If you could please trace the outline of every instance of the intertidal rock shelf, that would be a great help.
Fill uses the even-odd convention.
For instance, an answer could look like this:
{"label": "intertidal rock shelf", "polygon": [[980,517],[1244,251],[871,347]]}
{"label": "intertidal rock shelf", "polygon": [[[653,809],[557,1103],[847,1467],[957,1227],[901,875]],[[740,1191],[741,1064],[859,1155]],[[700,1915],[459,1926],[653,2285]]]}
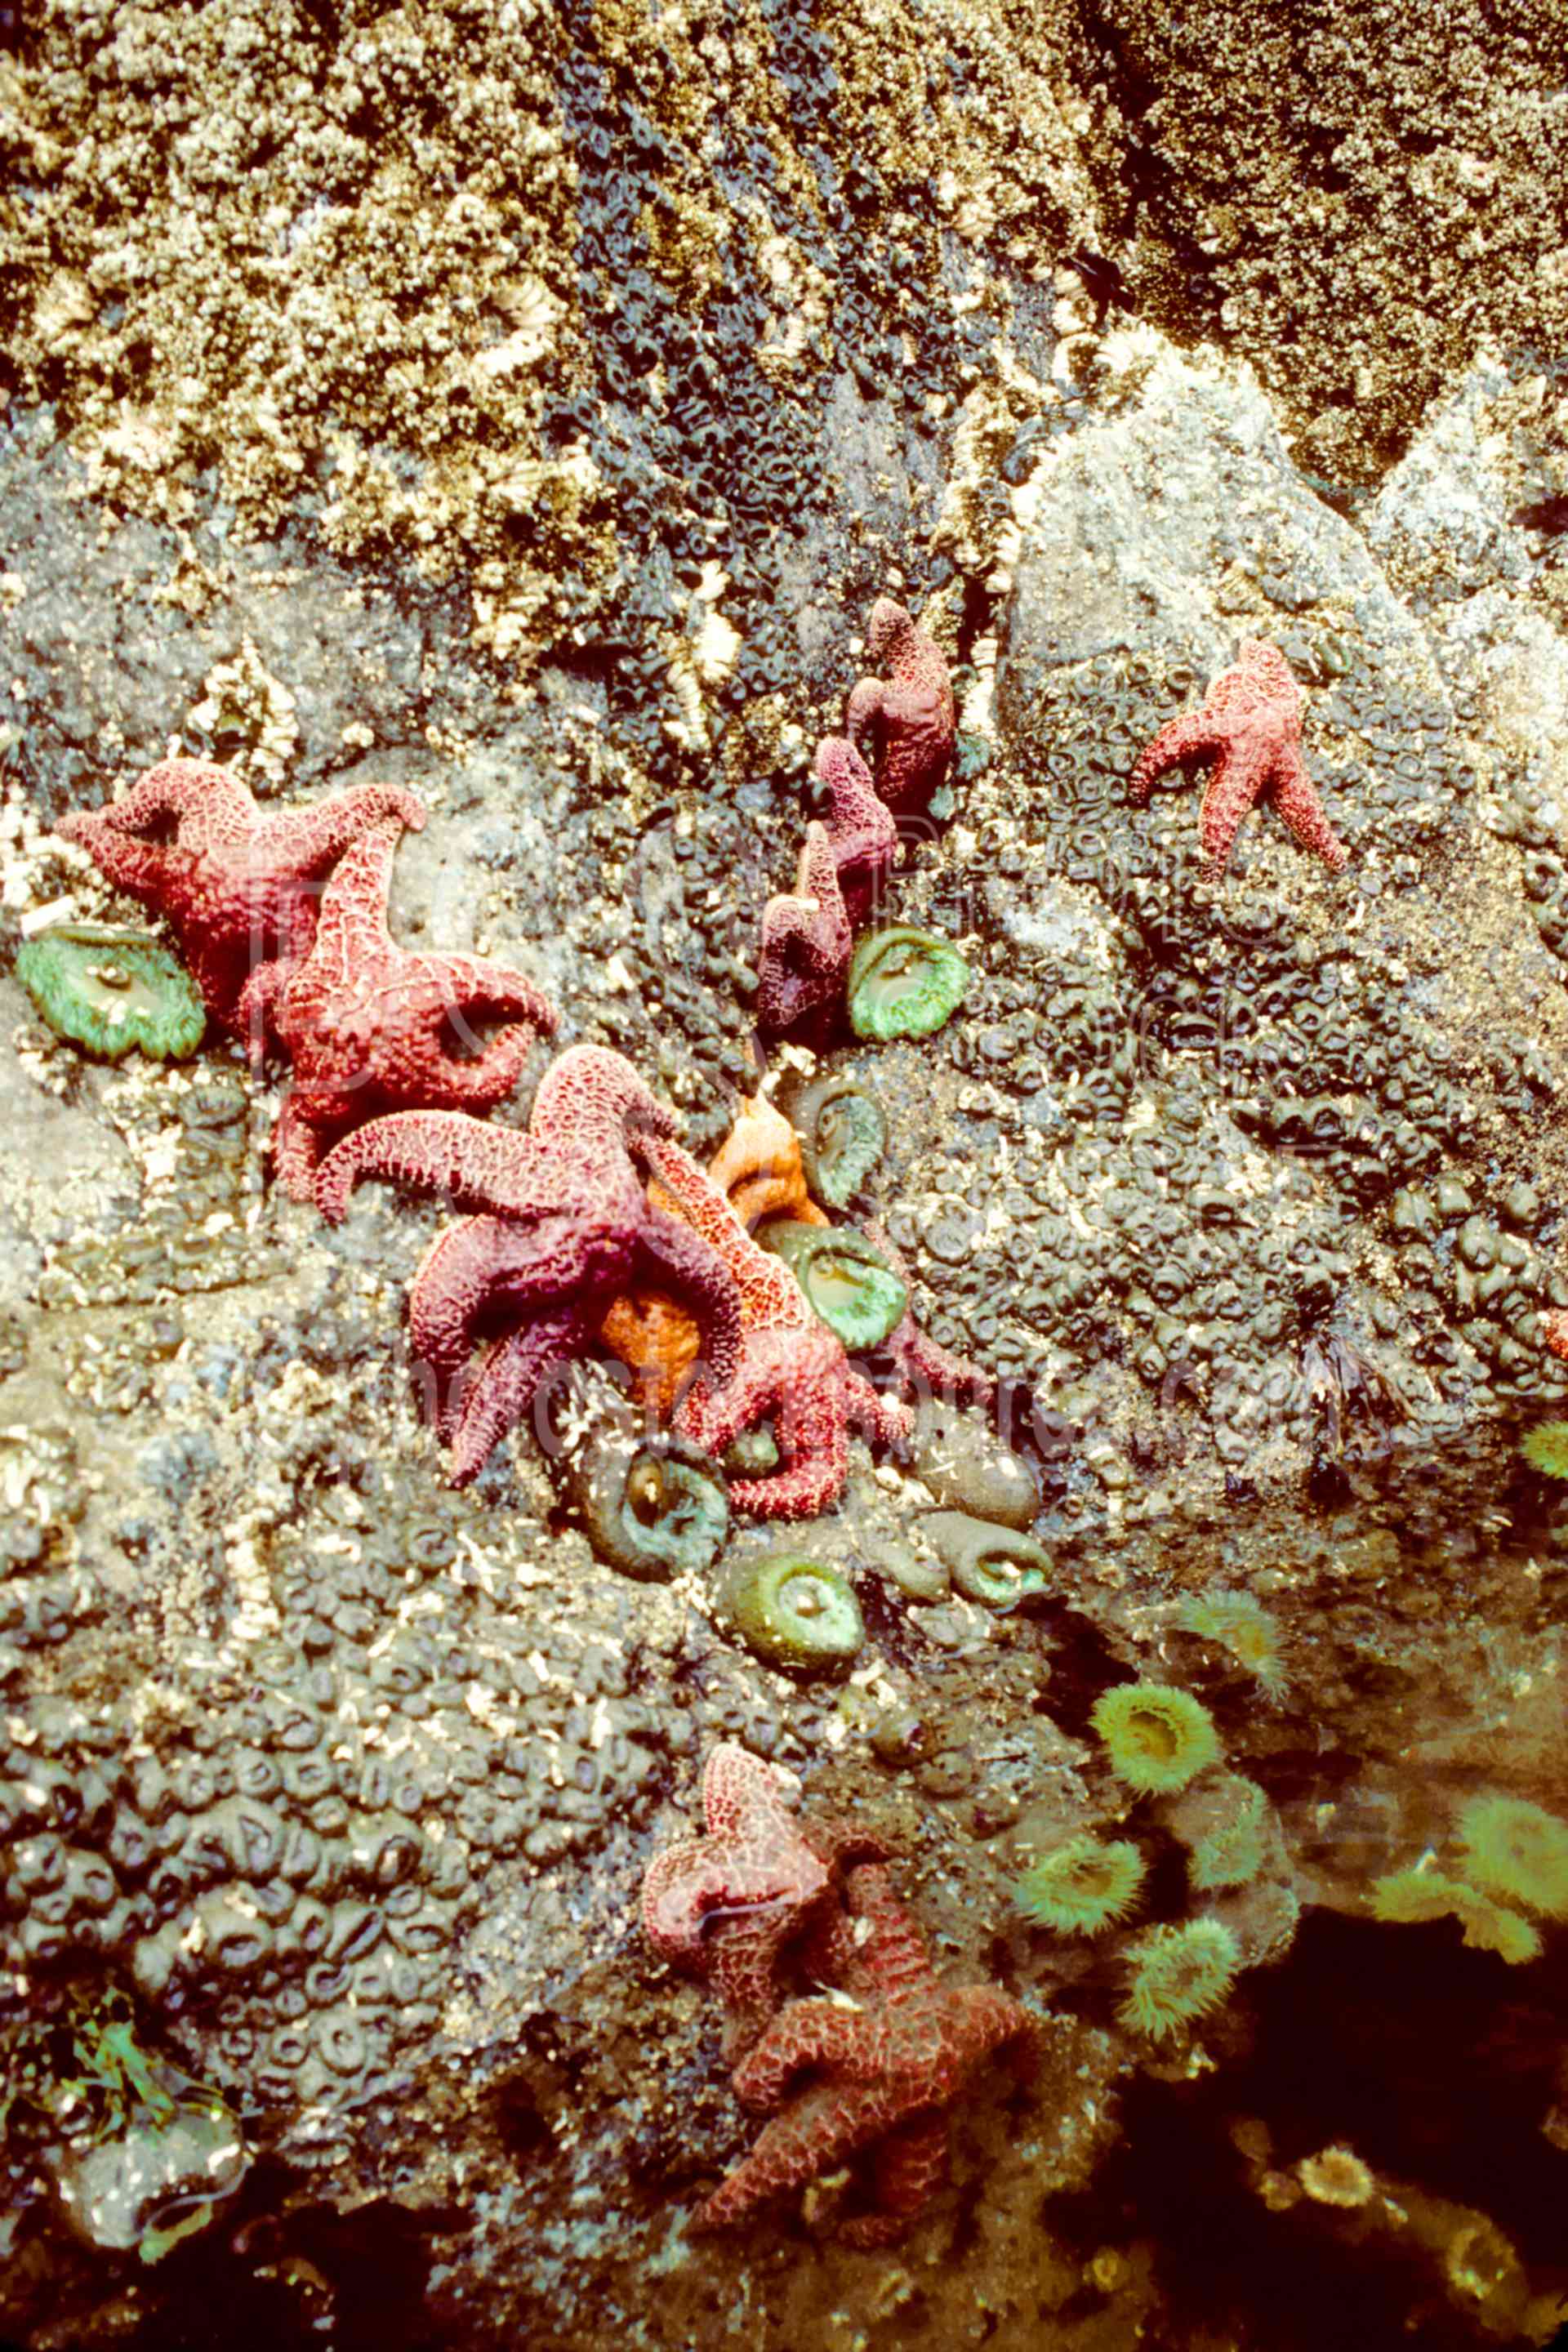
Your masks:
{"label": "intertidal rock shelf", "polygon": [[[225,2345],[645,2347],[1044,2347],[1550,2344],[1567,2321],[1568,1952],[1564,1367],[1546,1344],[1568,1302],[1568,682],[1556,533],[1568,446],[1556,367],[1392,321],[1413,383],[1341,397],[1322,269],[1303,299],[1300,367],[1245,343],[1279,298],[1176,157],[1207,103],[1163,36],[934,7],[910,65],[908,15],[725,11],[722,30],[624,13],[315,10],[271,29],[291,79],[272,92],[243,7],[0,24],[0,128],[29,191],[0,292],[16,321],[0,441],[4,913],[0,917],[0,2335],[39,2349],[175,2342],[175,2315],[221,2309]],[[173,987],[166,950],[57,827],[170,754],[231,767],[268,824],[373,786],[423,829],[359,856],[377,945],[504,966],[539,1030],[489,1117],[519,1149],[545,1067],[581,1049],[626,1055],[679,1130],[664,1173],[755,1208],[773,1283],[835,1307],[887,1402],[920,1341],[974,1362],[994,1396],[849,1436],[841,1493],[785,1528],[731,1506],[778,1471],[765,1426],[714,1463],[688,1435],[626,1428],[592,1372],[454,1486],[421,1404],[404,1302],[447,1210],[366,1179],[329,1224],[269,1167],[282,1087],[172,997],[150,1051],[101,1061],[29,993],[21,928],[48,910],[78,1001]],[[952,668],[953,765],[861,934],[921,941],[943,1016],[917,1036],[823,1010],[816,1035],[773,1034],[761,918],[856,788],[845,698],[879,658],[866,618],[886,594],[929,628]],[[803,2170],[757,2165],[770,2059],[795,2063],[820,1969],[858,2013],[820,2063],[860,2068],[904,1961],[934,2018],[963,1987],[1034,2072],[915,2049],[948,2127],[900,2187],[834,2123]],[[831,1899],[787,1935],[750,2061],[704,1985],[757,1890],[722,1867],[685,1948],[644,1937],[644,1889],[705,1837],[704,1768],[739,1752],[797,1889]],[[1196,759],[1134,791],[1142,757],[1258,641],[1289,667],[1317,813],[1293,831],[1268,769],[1218,874]],[[1467,110],[1466,204],[1488,208],[1493,147],[1524,192],[1542,43]],[[1236,348],[1179,351],[1149,320],[1226,327],[1207,280],[1230,269]],[[328,1050],[299,1190],[345,1120]],[[1515,299],[1479,259],[1462,313],[1514,332]],[[1146,71],[1191,102],[1165,130],[1136,108]],[[1521,194],[1504,245],[1539,259],[1542,215]],[[1325,187],[1324,254],[1361,250]],[[309,1059],[315,994],[285,1011]]]}

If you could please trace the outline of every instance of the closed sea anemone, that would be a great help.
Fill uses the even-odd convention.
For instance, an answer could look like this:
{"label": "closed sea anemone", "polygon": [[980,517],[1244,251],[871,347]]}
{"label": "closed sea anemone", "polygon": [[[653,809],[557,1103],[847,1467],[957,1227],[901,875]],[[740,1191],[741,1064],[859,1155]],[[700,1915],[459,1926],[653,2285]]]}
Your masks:
{"label": "closed sea anemone", "polygon": [[857,1036],[882,1041],[896,1036],[922,1037],[941,1028],[963,1002],[969,978],[969,966],[950,941],[907,925],[867,934],[856,947],[850,964],[847,985],[849,1018]]}
{"label": "closed sea anemone", "polygon": [[1300,2160],[1295,2170],[1306,2194],[1316,2201],[1347,2209],[1368,2204],[1375,2191],[1375,2178],[1363,2161],[1351,2149],[1335,2144]]}
{"label": "closed sea anemone", "polygon": [[954,1510],[926,1514],[915,1524],[949,1571],[954,1587],[967,1600],[1000,1612],[1010,1611],[1028,1593],[1044,1590],[1049,1582],[1050,1555],[1027,1534]]}
{"label": "closed sea anemone", "polygon": [[679,1571],[701,1572],[716,1559],[729,1529],[729,1503],[724,1479],[717,1465],[689,1440],[658,1432],[641,1437],[618,1429],[598,1432],[587,1444],[571,1481],[595,1550],[622,1572],[640,1580],[666,1580]]}
{"label": "closed sea anemone", "polygon": [[806,1180],[816,1196],[831,1208],[843,1209],[864,1185],[887,1145],[887,1125],[882,1110],[871,1096],[847,1077],[816,1079],[790,1098],[789,1114],[799,1134],[799,1149]]}
{"label": "closed sea anemone", "polygon": [[1230,1775],[1225,1786],[1226,1808],[1213,1826],[1194,1843],[1188,1855],[1188,1881],[1194,1890],[1208,1891],[1245,1885],[1256,1878],[1262,1867],[1265,1854],[1264,1822],[1267,1800],[1261,1788],[1241,1775]]}
{"label": "closed sea anemone", "polygon": [[1496,1902],[1472,1885],[1434,1871],[1412,1868],[1381,1877],[1373,1884],[1372,1904],[1373,1917],[1393,1924],[1421,1924],[1450,1916],[1461,1921],[1464,1943],[1471,1948],[1491,1950],[1514,1966],[1537,1958],[1542,1949],[1540,1935],[1521,1915]]}
{"label": "closed sea anemone", "polygon": [[1104,1842],[1084,1833],[1039,1858],[1021,1876],[1014,1888],[1014,1906],[1030,1923],[1067,1934],[1095,1935],[1121,1920],[1135,1906],[1148,1868],[1138,1847],[1130,1841]]}
{"label": "closed sea anemone", "polygon": [[1215,1591],[1192,1597],[1183,1605],[1176,1621],[1181,1629],[1216,1642],[1253,1675],[1261,1688],[1271,1696],[1282,1693],[1288,1681],[1281,1661],[1279,1631],[1274,1618],[1251,1593]]}
{"label": "closed sea anemone", "polygon": [[1525,1801],[1495,1792],[1479,1795],[1466,1805],[1459,1817],[1459,1833],[1468,1875],[1489,1893],[1558,1919],[1568,1917],[1568,1823]]}
{"label": "closed sea anemone", "polygon": [[1568,1480],[1568,1421],[1553,1420],[1536,1424],[1521,1440],[1519,1450],[1523,1460],[1540,1474],[1554,1479]]}
{"label": "closed sea anemone", "polygon": [[1220,1744],[1209,1712],[1188,1691],[1142,1682],[1114,1685],[1100,1696],[1090,1715],[1095,1729],[1104,1745],[1113,1772],[1130,1788],[1141,1793],[1162,1793],[1180,1790],[1220,1757]]}
{"label": "closed sea anemone", "polygon": [[1239,1965],[1239,1950],[1234,1935],[1220,1920],[1199,1917],[1180,1925],[1157,1927],[1137,1938],[1128,1951],[1128,1993],[1118,2013],[1123,2024],[1157,2041],[1174,2035],[1226,2001]]}

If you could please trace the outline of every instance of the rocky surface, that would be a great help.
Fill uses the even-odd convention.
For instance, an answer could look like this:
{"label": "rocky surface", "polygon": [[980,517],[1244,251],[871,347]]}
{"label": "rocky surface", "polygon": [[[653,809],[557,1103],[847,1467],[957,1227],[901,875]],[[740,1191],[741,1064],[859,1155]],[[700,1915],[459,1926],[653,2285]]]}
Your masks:
{"label": "rocky surface", "polygon": [[[180,741],[281,801],[374,776],[416,786],[434,814],[396,866],[397,936],[521,964],[583,1037],[625,1050],[710,1146],[752,1084],[756,914],[793,870],[813,742],[837,716],[875,593],[920,605],[958,664],[961,740],[951,813],[913,844],[890,912],[957,937],[973,975],[963,1013],[932,1041],[835,1048],[890,1125],[871,1191],[932,1331],[1003,1378],[1005,1428],[1036,1469],[1043,1589],[1012,1613],[955,1598],[921,1518],[981,1493],[855,1452],[849,1488],[810,1542],[856,1582],[868,1643],[843,1685],[772,1674],[716,1618],[716,1571],[637,1583],[595,1559],[557,1466],[521,1436],[459,1497],[414,1408],[401,1298],[439,1213],[367,1185],[337,1232],[268,1184],[268,1096],[221,1045],[179,1068],[86,1064],[0,978],[1,2023],[16,2096],[26,2021],[104,1986],[133,1996],[140,2041],[244,2124],[251,2168],[211,2221],[150,2262],[68,2236],[47,2130],[14,2113],[0,2251],[0,2332],[35,2346],[160,2344],[220,2297],[226,2344],[642,2346],[1174,2343],[1549,2343],[1568,2313],[1559,2220],[1568,2132],[1567,1928],[1527,1964],[1370,1913],[1376,1879],[1455,1849],[1465,1801],[1496,1788],[1568,1815],[1563,1507],[1515,1444],[1564,1392],[1539,1322],[1564,1305],[1568,679],[1554,535],[1565,425],[1553,371],[1469,342],[1542,228],[1526,203],[1465,312],[1396,301],[1381,333],[1400,400],[1322,393],[1327,310],[1288,364],[1258,278],[1233,260],[1232,353],[1186,352],[1052,276],[1080,240],[1109,248],[1107,100],[1083,27],[1001,7],[926,17],[911,79],[907,16],[676,18],[302,9],[261,63],[262,20],[235,5],[62,15],[0,59],[14,393],[0,436],[5,918],[117,903],[48,824]],[[791,1765],[811,1805],[874,1822],[943,1965],[999,1980],[1041,2016],[1045,2063],[1027,2092],[984,2077],[956,2135],[952,2183],[906,2247],[866,2257],[831,2242],[832,2189],[733,2242],[688,2240],[683,2217],[747,2143],[708,2007],[640,1945],[635,1897],[649,1853],[691,1825],[699,1759],[721,1737]],[[1249,635],[1278,642],[1308,691],[1306,756],[1352,864],[1331,877],[1259,809],[1221,887],[1202,879],[1192,780],[1125,805],[1137,752]],[[1265,1793],[1255,1869],[1196,1893],[1190,1855],[1224,1823],[1119,1780],[1090,1716],[1127,1677],[1179,1682],[1212,1710],[1226,1765]],[[1132,1937],[1204,1913],[1225,1920],[1245,1963],[1227,2003],[1169,2045],[1121,2017]],[[1029,1862],[1080,1832],[1137,1841],[1151,1867],[1142,1910],[1103,1938],[1030,1927],[1012,1895]],[[1323,398],[1391,465],[1349,515],[1286,436]],[[1171,158],[1203,118],[1170,37],[1141,27]],[[1387,55],[1381,89],[1426,121],[1439,68]],[[1261,253],[1295,243],[1238,163],[1231,194]],[[1127,260],[1139,277],[1181,184],[1167,173]],[[1265,1634],[1210,1608],[1215,1591],[1258,1603]]]}

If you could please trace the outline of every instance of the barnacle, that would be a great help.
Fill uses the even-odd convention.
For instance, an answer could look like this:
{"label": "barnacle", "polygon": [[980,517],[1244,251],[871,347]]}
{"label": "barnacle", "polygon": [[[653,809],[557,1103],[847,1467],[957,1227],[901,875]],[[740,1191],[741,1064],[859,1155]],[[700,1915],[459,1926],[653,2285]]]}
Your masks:
{"label": "barnacle", "polygon": [[903,1318],[909,1305],[906,1286],[868,1238],[850,1227],[817,1226],[779,1218],[762,1224],[756,1235],[759,1244],[788,1265],[809,1305],[850,1351],[876,1348]]}
{"label": "barnacle", "polygon": [[1135,1940],[1129,1952],[1128,1994],[1119,2011],[1122,2023],[1156,2040],[1167,2038],[1221,2004],[1227,1997],[1239,1965],[1239,1950],[1232,1932],[1219,1920],[1200,1917],[1180,1925],[1155,1927]]}
{"label": "barnacle", "polygon": [[1531,1467],[1544,1475],[1555,1479],[1568,1479],[1568,1421],[1555,1420],[1539,1423],[1526,1433],[1520,1444],[1519,1451],[1523,1460]]}
{"label": "barnacle", "polygon": [[850,1022],[857,1036],[879,1040],[899,1036],[925,1036],[941,1028],[962,1003],[969,979],[969,965],[949,941],[910,926],[897,926],[865,936],[856,947],[849,967],[847,991]]}
{"label": "barnacle", "polygon": [[137,1046],[152,1059],[179,1059],[194,1055],[205,1031],[206,1014],[196,984],[177,960],[149,934],[138,930],[88,924],[58,924],[45,929],[21,946],[15,971],[46,1023],[58,1034],[104,1058],[119,1059]]}
{"label": "barnacle", "polygon": [[1394,1924],[1421,1924],[1452,1916],[1462,1923],[1464,1943],[1471,1948],[1492,1950],[1512,1965],[1524,1964],[1538,1957],[1542,1947],[1537,1931],[1521,1915],[1496,1902],[1473,1886],[1434,1871],[1412,1868],[1380,1877],[1373,1884],[1372,1906],[1374,1918]]}
{"label": "barnacle", "polygon": [[1128,1840],[1106,1843],[1085,1833],[1037,1859],[1021,1876],[1014,1888],[1014,1906],[1029,1922],[1067,1934],[1093,1935],[1120,1921],[1133,1908],[1143,1885],[1147,1866],[1138,1846]]}
{"label": "barnacle", "polygon": [[1215,1825],[1192,1845],[1188,1858],[1188,1879],[1194,1889],[1205,1891],[1244,1885],[1257,1876],[1263,1864],[1265,1795],[1258,1784],[1239,1775],[1230,1775],[1226,1783],[1226,1810]]}
{"label": "barnacle", "polygon": [[1143,1794],[1178,1790],[1220,1757],[1220,1745],[1210,1714],[1191,1694],[1182,1689],[1141,1682],[1114,1685],[1100,1696],[1090,1715],[1095,1729],[1105,1745],[1112,1770],[1127,1786]]}
{"label": "barnacle", "polygon": [[792,1121],[798,1131],[801,1159],[807,1182],[817,1198],[832,1208],[843,1209],[865,1183],[887,1145],[887,1122],[875,1097],[847,1077],[816,1078],[792,1097],[788,1107]]}
{"label": "barnacle", "polygon": [[716,1597],[720,1612],[757,1654],[772,1664],[807,1675],[846,1670],[863,1645],[865,1626],[853,1588],[836,1568],[791,1549],[739,1559],[726,1571]]}
{"label": "barnacle", "polygon": [[1494,1792],[1479,1796],[1466,1806],[1459,1817],[1460,1840],[1468,1875],[1489,1892],[1554,1917],[1568,1917],[1568,1823],[1527,1801]]}
{"label": "barnacle", "polygon": [[695,1445],[679,1436],[661,1433],[641,1439],[623,1430],[600,1431],[586,1445],[571,1480],[593,1543],[603,1558],[629,1575],[642,1579],[666,1578],[679,1570],[704,1571],[717,1557],[730,1526],[728,1494],[719,1467]]}
{"label": "barnacle", "polygon": [[1261,1688],[1273,1696],[1283,1691],[1287,1679],[1280,1658],[1278,1627],[1271,1614],[1249,1593],[1215,1591],[1189,1599],[1181,1608],[1176,1622],[1183,1630],[1215,1641],[1252,1674]]}

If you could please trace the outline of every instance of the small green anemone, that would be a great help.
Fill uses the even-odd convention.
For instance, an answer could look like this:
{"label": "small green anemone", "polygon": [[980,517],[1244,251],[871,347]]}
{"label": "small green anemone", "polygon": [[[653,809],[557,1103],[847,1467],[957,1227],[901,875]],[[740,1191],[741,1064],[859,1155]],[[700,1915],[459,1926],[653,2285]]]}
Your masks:
{"label": "small green anemone", "polygon": [[1375,1919],[1393,1924],[1423,1924],[1452,1916],[1462,1924],[1464,1943],[1472,1948],[1494,1951],[1513,1966],[1536,1959],[1542,1950],[1541,1937],[1528,1920],[1467,1883],[1433,1871],[1413,1867],[1377,1878],[1373,1887],[1372,1908]]}
{"label": "small green anemone", "polygon": [[204,1034],[206,1015],[198,989],[181,963],[148,933],[89,924],[58,924],[39,932],[22,946],[16,960],[16,974],[54,1034],[104,1059],[118,1060],[135,1047],[153,1059],[181,1059],[195,1053]]}
{"label": "small green anemone", "polygon": [[923,1515],[915,1526],[930,1541],[951,1575],[954,1586],[964,1598],[994,1610],[1010,1610],[1026,1593],[1045,1588],[1052,1563],[1048,1552],[1027,1534],[957,1511],[940,1511]]}
{"label": "small green anemone", "polygon": [[720,1611],[755,1654],[770,1664],[804,1675],[846,1672],[864,1643],[864,1622],[853,1588],[837,1568],[790,1549],[741,1558],[727,1570],[716,1596]]}
{"label": "small green anemone", "polygon": [[756,1241],[788,1265],[809,1305],[849,1351],[877,1348],[903,1318],[908,1307],[908,1288],[868,1238],[852,1227],[812,1225],[783,1218],[765,1222],[758,1230]]}
{"label": "small green anemone", "polygon": [[1028,1921],[1065,1934],[1095,1935],[1122,1919],[1135,1906],[1148,1868],[1138,1846],[1128,1840],[1107,1843],[1083,1833],[1037,1860],[1020,1877],[1014,1889],[1015,1906]]}
{"label": "small green anemone", "polygon": [[1183,1604],[1176,1621],[1181,1629],[1216,1642],[1253,1675],[1261,1688],[1272,1696],[1283,1692],[1287,1680],[1280,1656],[1279,1631],[1274,1618],[1251,1593],[1215,1591],[1191,1598]]}
{"label": "small green anemone", "polygon": [[1135,1940],[1129,1951],[1128,1994],[1118,2013],[1123,2024],[1157,2041],[1170,2037],[1222,2004],[1228,1996],[1240,1963],[1239,1948],[1231,1931],[1220,1921],[1206,1917],[1152,1929]]}
{"label": "small green anemone", "polygon": [[1553,1917],[1568,1918],[1568,1822],[1527,1801],[1492,1791],[1477,1797],[1465,1807],[1459,1818],[1460,1839],[1468,1875],[1491,1894]]}
{"label": "small green anemone", "polygon": [[763,1421],[737,1434],[721,1456],[721,1466],[727,1477],[736,1478],[763,1476],[777,1468],[782,1458],[776,1439],[769,1423]]}
{"label": "small green anemone", "polygon": [[1259,1874],[1265,1858],[1264,1821],[1267,1800],[1260,1786],[1240,1775],[1230,1775],[1225,1792],[1228,1805],[1216,1824],[1193,1844],[1188,1854],[1188,1880],[1194,1891],[1210,1891],[1248,1884]]}
{"label": "small green anemone", "polygon": [[880,1107],[869,1094],[848,1078],[836,1076],[816,1079],[790,1099],[789,1115],[799,1135],[803,1170],[811,1191],[827,1207],[842,1210],[863,1186],[887,1147],[887,1124]]}
{"label": "small green anemone", "polygon": [[922,1037],[941,1028],[963,1002],[970,972],[965,960],[949,941],[910,926],[898,926],[866,935],[856,947],[849,969],[847,991],[850,1023],[858,1037],[880,1040],[900,1036]]}
{"label": "small green anemone", "polygon": [[1178,1688],[1142,1682],[1114,1685],[1102,1694],[1090,1714],[1094,1727],[1104,1744],[1112,1770],[1129,1787],[1141,1793],[1164,1793],[1181,1789],[1220,1757],[1220,1744],[1209,1712],[1190,1693]]}
{"label": "small green anemone", "polygon": [[640,1580],[665,1579],[680,1570],[700,1572],[712,1564],[729,1530],[729,1499],[718,1465],[689,1442],[668,1433],[641,1439],[622,1431],[603,1431],[590,1440],[572,1480],[591,1539],[599,1554],[624,1573]]}
{"label": "small green anemone", "polygon": [[1536,1424],[1521,1439],[1519,1448],[1522,1459],[1540,1474],[1556,1480],[1568,1480],[1568,1421],[1553,1420]]}

